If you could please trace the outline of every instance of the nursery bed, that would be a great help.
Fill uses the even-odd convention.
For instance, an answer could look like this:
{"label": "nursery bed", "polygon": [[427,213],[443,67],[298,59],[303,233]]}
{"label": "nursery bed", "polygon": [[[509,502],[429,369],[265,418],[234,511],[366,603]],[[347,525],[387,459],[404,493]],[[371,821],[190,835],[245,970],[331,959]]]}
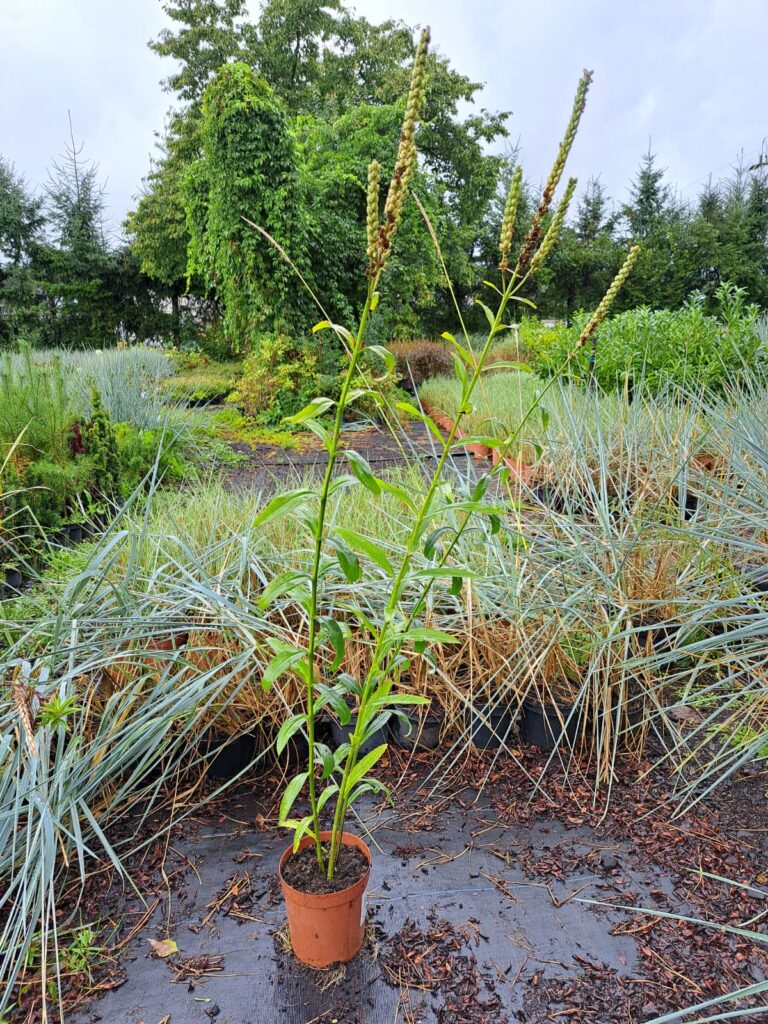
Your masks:
{"label": "nursery bed", "polygon": [[[489,768],[488,757],[463,761],[450,784],[433,794],[425,783],[431,755],[419,755],[406,766],[405,755],[393,752],[389,770],[395,780],[405,768],[394,809],[366,804],[355,830],[370,832],[375,864],[368,896],[369,933],[364,953],[344,969],[316,973],[298,964],[285,945],[284,908],[274,873],[286,836],[274,827],[274,806],[258,797],[276,791],[270,779],[225,795],[175,831],[169,842],[162,878],[160,842],[140,872],[141,889],[152,914],[116,886],[97,905],[111,907],[106,916],[121,923],[113,941],[125,943],[114,962],[101,973],[101,984],[110,989],[66,1018],[74,1024],[108,1021],[123,1024],[205,1024],[209,1020],[238,1024],[459,1024],[572,1020],[602,1024],[644,1020],[766,977],[767,960],[749,941],[622,908],[639,907],[734,923],[768,910],[768,899],[706,878],[701,870],[758,886],[767,868],[765,833],[751,813],[768,784],[765,774],[735,786],[717,805],[673,821],[659,809],[665,794],[658,784],[637,783],[637,768],[627,767],[607,816],[592,804],[589,787],[568,789],[548,777],[547,792],[527,803],[523,768],[499,758],[480,794],[477,789]],[[153,954],[149,941],[171,938],[180,950],[164,959]],[[524,756],[524,770],[535,778],[545,761],[533,750]]]}
{"label": "nursery bed", "polygon": [[[277,485],[292,483],[305,476],[319,474],[327,463],[327,454],[317,437],[310,435],[302,438],[298,448],[290,449],[267,443],[252,445],[241,442],[231,444],[232,449],[239,454],[242,460],[237,466],[225,468],[223,477],[228,486],[249,490],[272,490]],[[433,459],[440,454],[436,447],[436,440],[422,423],[411,422],[403,424],[395,437],[385,426],[362,424],[351,424],[344,430],[342,444],[354,449],[368,461],[377,473],[406,464],[405,452],[410,458]],[[451,457],[453,462],[461,466],[465,466],[470,453],[459,448]]]}

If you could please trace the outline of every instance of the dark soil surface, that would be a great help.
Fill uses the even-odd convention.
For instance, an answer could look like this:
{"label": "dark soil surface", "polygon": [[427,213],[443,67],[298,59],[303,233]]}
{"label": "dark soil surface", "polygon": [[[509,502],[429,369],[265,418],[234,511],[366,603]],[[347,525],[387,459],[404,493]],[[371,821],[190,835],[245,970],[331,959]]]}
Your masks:
{"label": "dark soil surface", "polygon": [[[364,797],[346,827],[367,839],[374,858],[367,896],[368,934],[364,951],[347,967],[318,973],[298,963],[290,951],[276,866],[289,838],[275,823],[283,776],[277,771],[224,794],[139,852],[129,862],[141,899],[104,863],[95,867],[74,920],[95,925],[103,952],[91,966],[91,976],[66,976],[63,987],[67,1024],[205,1024],[210,1020],[232,1024],[546,1024],[636,1024],[768,979],[767,946],[712,925],[744,926],[766,936],[768,920],[768,851],[765,810],[768,774],[753,770],[689,810],[678,812],[672,782],[628,759],[618,766],[610,804],[593,797],[591,768],[573,760],[567,773],[533,747],[516,754],[416,753],[391,747],[383,774],[394,795],[392,805]],[[706,1011],[737,1010],[740,1024],[759,1024],[768,998],[758,995]],[[32,983],[12,1021],[42,1021]],[[78,887],[73,883],[71,906],[62,906],[62,921],[74,910]]]}
{"label": "dark soil surface", "polygon": [[[243,458],[239,465],[223,469],[223,479],[228,486],[245,490],[271,490],[280,485],[292,485],[310,476],[320,475],[327,463],[327,453],[316,436],[302,438],[299,449],[287,449],[276,445],[235,443],[230,446]],[[439,456],[436,440],[422,423],[410,421],[402,425],[395,436],[384,425],[350,424],[345,428],[342,439],[343,447],[354,449],[368,461],[375,473],[380,473],[415,460],[431,461]],[[460,447],[451,457],[458,468],[465,468],[472,457]],[[347,471],[342,458],[339,463],[339,471]]]}
{"label": "dark soil surface", "polygon": [[[328,894],[341,891],[352,886],[364,876],[369,867],[368,861],[360,850],[352,846],[342,845],[339,851],[333,879],[329,881],[326,875],[319,867],[314,846],[307,847],[288,858],[282,870],[282,877],[287,884],[299,891],[311,894]],[[330,848],[329,844],[322,844],[324,863],[328,862]]]}

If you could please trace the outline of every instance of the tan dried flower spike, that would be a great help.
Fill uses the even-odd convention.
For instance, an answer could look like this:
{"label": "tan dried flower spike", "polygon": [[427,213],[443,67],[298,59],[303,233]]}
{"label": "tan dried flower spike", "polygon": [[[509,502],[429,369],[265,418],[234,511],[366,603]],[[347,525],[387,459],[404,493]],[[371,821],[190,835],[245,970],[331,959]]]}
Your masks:
{"label": "tan dried flower spike", "polygon": [[369,166],[367,188],[367,252],[371,267],[375,263],[378,243],[379,213],[380,163],[374,159]]}
{"label": "tan dried flower spike", "polygon": [[422,101],[426,63],[430,34],[426,27],[421,34],[414,61],[405,117],[403,123],[396,162],[385,205],[383,223],[379,229],[377,250],[371,266],[372,275],[379,272],[386,264],[398,226],[409,184],[416,162],[415,132]]}

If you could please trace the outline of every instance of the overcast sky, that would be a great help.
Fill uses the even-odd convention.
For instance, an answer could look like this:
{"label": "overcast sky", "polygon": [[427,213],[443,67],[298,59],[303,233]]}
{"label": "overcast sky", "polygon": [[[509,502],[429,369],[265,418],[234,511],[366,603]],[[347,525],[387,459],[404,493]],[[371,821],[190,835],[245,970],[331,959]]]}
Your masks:
{"label": "overcast sky", "polygon": [[[756,158],[768,133],[768,0],[535,0],[358,0],[354,7],[373,21],[397,16],[412,24],[431,24],[433,42],[460,71],[487,84],[480,103],[490,109],[510,109],[510,140],[520,141],[526,174],[538,181],[547,173],[581,68],[594,69],[594,83],[570,169],[584,182],[590,174],[599,175],[614,199],[621,202],[649,141],[682,196],[694,196],[710,173],[725,175],[741,151],[749,163]],[[67,111],[71,110],[76,136],[86,142],[84,156],[97,160],[107,185],[108,216],[117,225],[136,197],[170,98],[158,85],[170,68],[145,45],[166,23],[159,0],[0,0],[0,151],[35,187],[44,182],[51,159],[62,151],[68,132]]]}

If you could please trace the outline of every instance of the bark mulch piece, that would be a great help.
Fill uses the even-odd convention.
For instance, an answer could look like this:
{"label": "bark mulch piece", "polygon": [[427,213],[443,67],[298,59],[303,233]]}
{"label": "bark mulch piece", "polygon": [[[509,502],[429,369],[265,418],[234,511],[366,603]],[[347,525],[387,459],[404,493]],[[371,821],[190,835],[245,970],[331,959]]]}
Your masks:
{"label": "bark mulch piece", "polygon": [[205,979],[223,971],[226,958],[226,954],[214,955],[203,954],[185,957],[177,961],[168,961],[168,967],[174,973],[173,983],[186,982],[190,983],[190,991],[194,988],[194,982]]}
{"label": "bark mulch piece", "polygon": [[437,1024],[452,1024],[460,1021],[464,1024],[505,1024],[509,1019],[503,1011],[503,1005],[492,978],[480,970],[471,947],[479,944],[479,934],[470,921],[465,926],[457,927],[431,913],[428,917],[428,928],[424,932],[412,919],[407,919],[399,931],[387,939],[381,953],[380,963],[386,977],[393,986],[424,991],[438,997],[441,1003],[437,1011]]}

